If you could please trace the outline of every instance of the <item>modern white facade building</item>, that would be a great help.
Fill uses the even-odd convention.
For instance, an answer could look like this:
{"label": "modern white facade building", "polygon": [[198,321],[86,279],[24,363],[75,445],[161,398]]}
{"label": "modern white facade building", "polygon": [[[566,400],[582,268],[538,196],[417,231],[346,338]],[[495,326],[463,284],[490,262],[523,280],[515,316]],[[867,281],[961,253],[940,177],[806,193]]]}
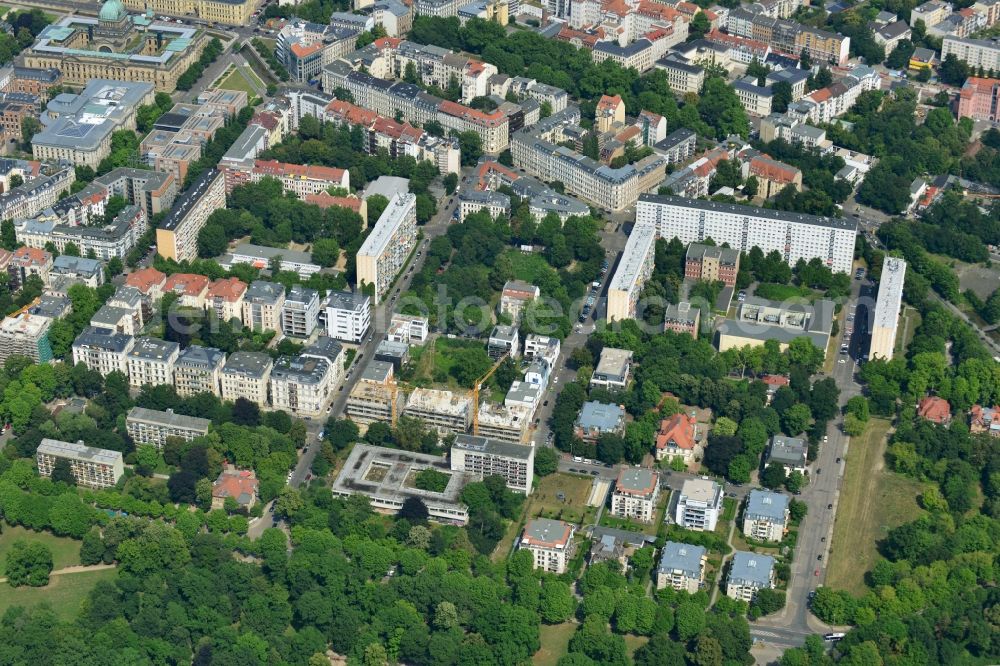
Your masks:
{"label": "modern white facade building", "polygon": [[463,434],[456,435],[450,454],[450,464],[452,470],[475,474],[481,477],[493,475],[503,476],[509,489],[529,495],[532,489],[533,475],[534,447],[496,440],[485,437]]}
{"label": "modern white facade building", "polygon": [[130,384],[133,388],[140,388],[145,385],[155,385],[172,384],[174,380],[174,366],[180,352],[180,345],[176,342],[163,340],[156,338],[143,337],[136,340],[132,348],[127,354],[128,373]]}
{"label": "modern white facade building", "polygon": [[892,359],[898,330],[899,317],[901,312],[904,283],[907,264],[902,258],[886,256],[883,263],[871,331],[871,342],[868,360],[882,359],[887,361]]}
{"label": "modern white facade building", "polygon": [[331,292],[326,303],[326,315],[327,335],[334,339],[355,344],[361,343],[367,335],[371,325],[371,300],[369,296],[360,293],[338,292]]}
{"label": "modern white facade building", "polygon": [[73,443],[44,438],[36,451],[36,462],[40,476],[50,477],[58,459],[65,459],[69,461],[73,476],[79,486],[97,489],[114,487],[124,473],[123,457],[120,452],[86,446],[82,441]]}
{"label": "modern white facade building", "polygon": [[654,520],[657,501],[659,496],[659,475],[654,471],[643,468],[628,468],[623,466],[620,470],[612,496],[611,515],[621,518],[631,519],[648,524]]}
{"label": "modern white facade building", "polygon": [[541,518],[535,518],[527,523],[518,545],[518,549],[528,549],[533,555],[533,568],[557,574],[562,574],[566,571],[568,562],[572,559],[574,549],[573,538],[575,531],[575,526],[564,521]]}
{"label": "modern white facade building", "polygon": [[83,364],[105,377],[112,372],[119,372],[128,376],[128,354],[135,342],[134,337],[109,329],[89,327],[81,332],[74,341],[72,348],[73,360],[74,364]]}
{"label": "modern white facade building", "polygon": [[149,409],[141,407],[133,407],[126,416],[126,430],[136,445],[152,445],[159,449],[163,447],[168,437],[176,437],[189,441],[207,434],[211,421],[207,419],[176,414],[171,408],[165,411]]}
{"label": "modern white facade building", "polygon": [[676,523],[684,528],[700,531],[714,531],[723,507],[723,489],[718,483],[707,478],[703,477],[698,479],[691,479],[684,482],[676,506]]}

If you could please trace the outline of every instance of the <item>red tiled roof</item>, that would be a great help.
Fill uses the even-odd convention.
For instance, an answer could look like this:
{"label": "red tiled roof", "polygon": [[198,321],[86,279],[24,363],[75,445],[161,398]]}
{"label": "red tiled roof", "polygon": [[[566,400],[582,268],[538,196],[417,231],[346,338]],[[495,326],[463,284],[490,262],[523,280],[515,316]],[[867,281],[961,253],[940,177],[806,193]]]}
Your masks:
{"label": "red tiled roof", "polygon": [[770,181],[789,184],[795,182],[796,175],[800,173],[798,169],[769,158],[758,156],[751,159],[749,167],[753,175],[766,179]]}
{"label": "red tiled roof", "polygon": [[656,438],[656,449],[663,449],[671,445],[684,450],[692,450],[695,445],[695,418],[683,414],[676,414],[668,419],[661,421],[660,428]]}
{"label": "red tiled roof", "polygon": [[126,285],[137,289],[144,294],[148,294],[151,288],[158,285],[163,285],[166,279],[165,274],[151,267],[137,270],[127,275],[125,279]]}
{"label": "red tiled roof", "polygon": [[784,375],[776,375],[773,374],[769,375],[765,375],[762,380],[766,385],[777,387],[786,386],[790,386],[790,378]]}
{"label": "red tiled roof", "polygon": [[323,42],[316,42],[310,45],[304,45],[297,42],[292,44],[291,49],[292,52],[296,57],[301,58],[307,57],[323,49]]}
{"label": "red tiled roof", "polygon": [[248,285],[234,276],[227,279],[224,278],[216,280],[210,284],[208,288],[207,297],[212,298],[221,298],[230,302],[234,302],[240,299],[246,291]]}
{"label": "red tiled roof", "polygon": [[360,212],[362,200],[356,197],[340,197],[323,192],[322,193],[310,194],[304,198],[305,203],[316,205],[324,209],[334,206],[338,206],[350,209],[356,212]]}
{"label": "red tiled roof", "polygon": [[321,166],[284,163],[273,160],[268,161],[262,160],[255,160],[254,171],[261,174],[279,177],[286,176],[334,182],[341,182],[347,172],[343,169]]}
{"label": "red tiled roof", "polygon": [[618,95],[611,96],[603,94],[596,107],[598,111],[614,111],[623,103],[622,98]]}
{"label": "red tiled roof", "polygon": [[21,247],[16,250],[12,259],[22,265],[44,265],[52,260],[52,255],[44,249],[25,247]]}
{"label": "red tiled roof", "polygon": [[171,292],[179,295],[198,296],[206,289],[209,283],[209,279],[203,275],[193,274],[177,273],[167,278],[164,288],[164,292]]}
{"label": "red tiled roof", "polygon": [[929,396],[922,399],[918,404],[918,408],[917,412],[920,417],[935,423],[944,423],[950,420],[951,416],[950,406],[948,402],[942,398],[935,396]]}
{"label": "red tiled roof", "polygon": [[258,482],[252,470],[224,470],[213,484],[212,496],[218,498],[226,498],[231,497],[238,501],[242,495],[251,500],[257,495]]}
{"label": "red tiled roof", "polygon": [[443,100],[438,107],[439,111],[452,116],[462,118],[467,121],[477,124],[495,127],[501,125],[506,118],[503,113],[497,110],[490,113],[486,113],[449,100]]}
{"label": "red tiled roof", "polygon": [[402,41],[401,39],[386,36],[375,40],[373,43],[376,47],[381,50],[386,48],[390,48],[394,49],[398,47]]}

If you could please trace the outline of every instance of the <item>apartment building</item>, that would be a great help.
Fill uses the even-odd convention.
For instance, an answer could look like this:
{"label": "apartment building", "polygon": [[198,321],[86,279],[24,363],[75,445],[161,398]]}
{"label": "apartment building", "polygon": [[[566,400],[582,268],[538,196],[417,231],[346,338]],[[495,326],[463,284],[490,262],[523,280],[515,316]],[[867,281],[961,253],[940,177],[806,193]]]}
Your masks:
{"label": "apartment building", "polygon": [[690,415],[679,413],[661,421],[655,440],[655,456],[657,461],[679,457],[689,464],[701,453],[701,447],[697,442],[697,426],[695,418]]}
{"label": "apartment building", "polygon": [[633,354],[630,350],[617,349],[608,347],[604,347],[601,351],[598,363],[592,375],[590,382],[590,387],[624,391],[627,387],[629,379]]}
{"label": "apartment building", "polygon": [[193,273],[175,273],[166,279],[163,289],[164,294],[170,293],[177,296],[177,302],[178,306],[200,309],[205,309],[205,300],[210,282],[206,276]]}
{"label": "apartment building", "polygon": [[732,82],[731,86],[735,91],[745,111],[752,116],[763,117],[771,114],[773,99],[773,93],[772,88],[758,85],[752,80],[740,79]]}
{"label": "apartment building", "polygon": [[527,360],[538,361],[542,361],[550,370],[556,367],[556,364],[561,352],[561,343],[557,338],[533,334],[529,334],[525,336],[524,349],[524,358]]}
{"label": "apartment building", "polygon": [[169,385],[173,383],[174,375],[174,366],[180,352],[180,345],[176,342],[144,337],[136,339],[134,344],[126,355],[130,385],[134,388],[141,388],[146,385]]}
{"label": "apartment building", "polygon": [[740,252],[731,248],[706,245],[699,243],[691,243],[687,249],[685,260],[685,278],[714,282],[719,281],[730,287],[734,287],[739,270]]}
{"label": "apartment building", "polygon": [[636,206],[636,228],[645,224],[653,225],[658,236],[664,238],[677,237],[683,243],[701,243],[710,236],[717,244],[726,244],[741,252],[747,252],[756,245],[766,254],[777,250],[791,267],[800,259],[807,262],[813,258],[820,258],[833,272],[850,272],[852,265],[857,223],[853,218],[828,218],[804,214],[770,210],[748,206],[657,195],[643,195]]}
{"label": "apartment building", "polygon": [[83,330],[74,341],[72,346],[73,364],[84,364],[89,369],[97,372],[105,377],[112,372],[119,372],[128,377],[128,354],[135,343],[135,339],[130,335],[126,335],[109,329],[89,327]]}
{"label": "apartment building", "polygon": [[283,64],[294,80],[299,83],[306,83],[321,76],[322,67],[335,59],[346,55],[353,50],[359,33],[356,29],[308,22],[300,19],[288,21],[279,32],[275,49],[275,58]]}
{"label": "apartment building", "polygon": [[690,302],[682,301],[676,304],[668,304],[664,310],[664,330],[669,330],[675,333],[683,333],[697,339],[700,328],[700,317],[701,309],[692,305]]}
{"label": "apartment building", "polygon": [[543,518],[536,518],[529,521],[525,527],[518,544],[518,550],[529,550],[533,556],[533,568],[556,574],[566,573],[567,566],[575,551],[575,545],[573,539],[576,529],[574,525],[558,520]]}
{"label": "apartment building", "polygon": [[47,438],[43,438],[35,454],[39,476],[51,477],[56,462],[60,459],[68,460],[74,478],[78,486],[96,489],[112,488],[124,474],[123,456],[120,452],[86,446],[82,441],[71,443]]}
{"label": "apartment building", "polygon": [[147,221],[154,215],[171,208],[176,197],[180,184],[172,174],[139,169],[121,167],[95,178],[91,183],[106,191],[109,196],[115,195],[122,196],[132,205],[141,206]]}
{"label": "apartment building", "polygon": [[340,292],[331,292],[326,303],[326,315],[327,335],[334,339],[359,345],[366,337],[371,326],[371,297],[360,293]]}
{"label": "apartment building", "polygon": [[22,313],[16,316],[4,318],[0,323],[0,365],[4,364],[8,358],[15,355],[28,357],[36,363],[46,363],[54,358],[48,333],[53,320],[47,317],[33,316],[29,313]]}
{"label": "apartment building", "polygon": [[125,275],[125,285],[136,289],[143,295],[147,302],[152,303],[159,301],[162,296],[166,281],[166,275],[154,268],[151,267],[147,268],[141,268]]}
{"label": "apartment building", "polygon": [[508,315],[513,323],[519,322],[523,312],[529,303],[540,297],[540,291],[538,287],[519,280],[505,282],[502,290],[498,306],[500,315]]}
{"label": "apartment building", "polygon": [[232,401],[242,398],[254,403],[261,407],[266,407],[268,400],[268,388],[270,376],[274,365],[271,359],[267,354],[256,352],[237,351],[230,355],[223,366],[220,375],[221,396],[223,400]]}
{"label": "apartment building", "polygon": [[789,105],[786,115],[795,120],[814,124],[827,123],[848,112],[863,92],[881,89],[881,77],[875,69],[866,65],[856,65],[844,76],[828,87],[813,91]]}
{"label": "apartment building", "polygon": [[732,9],[729,13],[726,25],[727,32],[731,35],[764,43],[775,51],[797,55],[805,51],[815,61],[844,66],[849,58],[850,38],[842,35],[809,27],[790,20],[777,19],[759,11],[755,4],[745,7]]}
{"label": "apartment building", "polygon": [[5,187],[5,191],[0,194],[0,219],[11,219],[16,221],[20,219],[31,218],[55,204],[59,198],[75,181],[75,171],[71,168],[62,168],[49,175],[44,175],[36,170],[19,170],[24,182],[21,186],[14,188]]}
{"label": "apartment building", "polygon": [[624,411],[620,406],[593,401],[589,401],[584,403],[574,425],[574,435],[585,442],[594,443],[604,434],[623,434],[625,425],[624,420]]}
{"label": "apartment building", "polygon": [[393,423],[397,414],[401,411],[401,395],[395,388],[394,372],[392,363],[374,360],[367,364],[351,391],[346,402],[346,414],[351,420],[360,425],[366,425],[374,422]]}
{"label": "apartment building", "polygon": [[509,356],[514,359],[519,355],[520,341],[518,329],[514,326],[498,325],[493,328],[488,339],[487,346],[487,352],[491,359],[496,361],[505,356]]}
{"label": "apartment building", "polygon": [[787,186],[791,186],[797,191],[802,191],[802,172],[797,168],[785,163],[775,160],[769,156],[753,150],[744,150],[739,156],[742,162],[743,178],[755,177],[758,183],[757,196],[766,199],[775,196]]}
{"label": "apartment building", "polygon": [[422,345],[427,342],[429,331],[429,319],[425,317],[392,313],[389,326],[386,332],[386,340],[407,345]]}
{"label": "apartment building", "polygon": [[907,264],[903,259],[885,256],[879,280],[879,286],[874,313],[874,320],[871,325],[871,341],[868,360],[882,359],[887,361],[893,358],[898,329]]}
{"label": "apartment building", "polygon": [[318,291],[296,284],[287,292],[281,311],[281,330],[288,336],[300,338],[306,338],[310,336],[317,326],[320,312],[320,299]]}
{"label": "apartment building", "polygon": [[126,429],[133,442],[137,445],[152,445],[161,450],[169,437],[175,437],[189,442],[195,438],[207,435],[212,420],[176,414],[171,408],[164,411],[149,409],[141,407],[133,407],[126,416]]}
{"label": "apartment building", "polygon": [[50,272],[50,282],[63,281],[74,284],[78,283],[95,289],[104,282],[104,273],[103,266],[99,260],[82,257],[77,257],[66,255],[60,255],[54,259]]}
{"label": "apartment building", "polygon": [[234,319],[242,321],[242,315],[244,296],[247,290],[247,284],[235,277],[217,279],[209,284],[205,298],[205,309],[221,321],[229,322]]}
{"label": "apartment building", "polygon": [[403,410],[403,415],[422,420],[426,426],[436,428],[441,435],[453,433],[463,433],[468,430],[471,424],[473,406],[470,398],[447,390],[439,390],[420,388],[416,388],[410,395]]}
{"label": "apartment building", "polygon": [[180,397],[188,397],[205,392],[221,397],[220,388],[221,374],[227,356],[220,350],[196,345],[190,345],[180,353],[174,365],[174,387]]}
{"label": "apartment building", "polygon": [[705,566],[707,562],[707,552],[705,547],[669,541],[664,544],[661,553],[661,557],[656,573],[656,589],[663,589],[669,587],[676,590],[694,594],[699,590],[705,579]]}
{"label": "apartment building", "polygon": [[676,95],[697,94],[701,91],[705,78],[705,71],[703,67],[690,61],[687,57],[679,53],[672,52],[655,62],[655,68],[664,71],[667,76],[667,82],[671,89]]}
{"label": "apartment building", "polygon": [[779,435],[775,435],[770,438],[768,452],[767,465],[775,464],[783,466],[787,473],[798,472],[805,475],[808,465],[808,445],[804,439]]}
{"label": "apartment building", "polygon": [[781,542],[789,525],[789,498],[785,495],[767,490],[752,489],[747,498],[747,502],[743,515],[743,533],[748,537],[760,541]]}
{"label": "apartment building", "polygon": [[528,406],[517,404],[496,404],[487,400],[479,404],[477,416],[478,420],[477,431],[479,435],[494,440],[519,444],[528,441],[528,431],[534,411]]}
{"label": "apartment building", "polygon": [[379,303],[404,265],[416,242],[416,198],[412,193],[394,195],[356,255],[357,291],[364,291],[366,285],[371,285],[375,304]]}
{"label": "apartment building", "polygon": [[[77,195],[57,202],[56,206],[40,213],[35,218],[16,220],[15,231],[19,241],[31,247],[55,247],[57,251],[64,252],[67,246],[72,243],[85,255],[93,253],[96,258],[105,261],[115,258],[124,260],[149,227],[142,207],[135,205],[126,206],[109,224],[101,226],[90,226],[81,220],[87,215],[77,216],[77,221],[65,221],[75,216],[81,192]],[[103,197],[99,208],[103,211]]]}
{"label": "apartment building", "polygon": [[278,162],[277,160],[255,160],[251,169],[246,171],[228,166],[222,167],[228,192],[235,187],[249,182],[256,183],[265,178],[273,178],[280,182],[285,192],[291,193],[302,199],[309,195],[322,193],[334,187],[350,191],[350,178],[348,170],[314,165],[302,165]]}
{"label": "apartment building", "polygon": [[286,298],[284,286],[278,283],[257,280],[251,283],[244,294],[242,320],[244,325],[256,331],[280,331],[282,310]]}
{"label": "apartment building", "polygon": [[724,494],[721,485],[705,477],[697,479],[689,479],[684,482],[676,505],[675,519],[677,524],[684,528],[699,531],[713,531],[717,525],[718,519],[722,511]]}
{"label": "apartment building", "polygon": [[610,513],[616,517],[635,520],[639,522],[650,523],[654,520],[659,492],[659,475],[654,471],[643,468],[628,468],[623,466],[620,470],[612,497]]}
{"label": "apartment building", "polygon": [[22,247],[15,250],[7,265],[8,286],[12,293],[22,288],[30,276],[37,276],[43,284],[48,284],[53,263],[53,256],[45,250],[31,247]]}
{"label": "apartment building", "polygon": [[775,583],[774,560],[771,556],[741,551],[736,551],[733,556],[726,586],[726,595],[733,599],[751,603],[760,589],[773,589]]}
{"label": "apartment building", "polygon": [[456,436],[450,452],[450,465],[452,470],[474,474],[483,477],[494,475],[503,476],[509,489],[526,494],[531,494],[533,479],[534,447],[478,436],[461,433]]}
{"label": "apartment building", "polygon": [[284,357],[277,361],[270,375],[271,402],[274,409],[281,409],[298,416],[321,416],[343,377],[343,363],[342,348],[337,342],[330,340],[333,362],[324,355],[314,355],[306,351],[297,357],[292,358]]}
{"label": "apartment building", "polygon": [[637,216],[637,222],[628,238],[619,263],[608,287],[607,298],[607,319],[609,323],[617,320],[634,319],[642,315],[638,310],[639,301],[645,284],[652,274],[654,265],[657,230],[654,224],[640,224]]}
{"label": "apartment building", "polygon": [[1000,115],[998,111],[998,101],[1000,101],[1000,79],[969,77],[963,85],[959,97],[957,114],[959,118],[970,118],[983,121],[996,121]]}
{"label": "apartment building", "polygon": [[166,218],[156,231],[157,252],[162,257],[180,262],[197,258],[197,237],[212,212],[226,207],[225,177],[217,168],[211,168],[202,173],[195,182],[176,199]]}

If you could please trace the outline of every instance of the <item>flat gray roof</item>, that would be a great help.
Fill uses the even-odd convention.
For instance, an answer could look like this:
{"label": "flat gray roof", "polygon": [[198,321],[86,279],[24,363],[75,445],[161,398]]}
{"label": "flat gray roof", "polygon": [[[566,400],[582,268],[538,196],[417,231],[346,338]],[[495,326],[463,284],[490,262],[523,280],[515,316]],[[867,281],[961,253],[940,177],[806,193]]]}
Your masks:
{"label": "flat gray roof", "polygon": [[466,434],[458,434],[455,438],[452,449],[459,449],[492,455],[528,460],[533,455],[533,448],[529,446],[501,441],[485,437]]}
{"label": "flat gray roof", "polygon": [[45,455],[89,461],[97,463],[110,465],[121,464],[123,458],[121,452],[87,446],[80,442],[73,443],[47,438],[43,438],[36,451]]}
{"label": "flat gray roof", "polygon": [[259,352],[238,351],[230,355],[227,360],[223,369],[223,373],[235,373],[247,375],[257,378],[262,377],[265,373],[272,365],[271,357],[266,354]]}
{"label": "flat gray roof", "polygon": [[596,401],[588,401],[583,405],[576,422],[580,426],[585,429],[597,429],[604,432],[614,431],[619,425],[624,417],[624,411],[617,405],[601,403]]}
{"label": "flat gray roof", "polygon": [[752,489],[748,496],[745,517],[752,519],[763,519],[782,524],[785,522],[785,512],[788,508],[789,498],[785,495],[768,490]]}
{"label": "flat gray roof", "polygon": [[789,212],[744,205],[695,199],[666,195],[657,195],[645,193],[640,195],[639,202],[670,205],[701,210],[773,219],[773,220],[823,226],[857,232],[857,222],[852,218],[838,218],[824,217],[800,213]]}
{"label": "flat gray roof", "polygon": [[169,410],[165,411],[149,409],[137,406],[132,408],[127,415],[127,421],[140,421],[175,428],[183,428],[206,433],[211,424],[211,420],[202,418],[182,415]]}
{"label": "flat gray roof", "polygon": [[157,338],[144,337],[137,338],[135,344],[128,354],[130,358],[132,357],[153,360],[163,360],[175,353],[179,351],[180,345],[176,342],[163,340]]}
{"label": "flat gray roof", "polygon": [[200,367],[207,369],[212,369],[224,363],[225,359],[225,355],[221,350],[197,345],[191,345],[181,352],[176,362],[176,366]]}

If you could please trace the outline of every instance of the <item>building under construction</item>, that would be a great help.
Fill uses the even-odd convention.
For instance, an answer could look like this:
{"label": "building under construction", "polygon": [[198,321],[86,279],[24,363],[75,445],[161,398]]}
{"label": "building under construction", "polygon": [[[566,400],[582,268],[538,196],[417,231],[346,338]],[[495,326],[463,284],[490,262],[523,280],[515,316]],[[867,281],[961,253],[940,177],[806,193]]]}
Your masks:
{"label": "building under construction", "polygon": [[531,417],[530,409],[520,405],[510,407],[485,401],[479,406],[478,421],[478,435],[500,441],[514,443],[523,443],[527,438],[527,433]]}
{"label": "building under construction", "polygon": [[416,388],[410,395],[403,410],[405,416],[421,419],[428,426],[436,428],[440,434],[459,433],[466,433],[470,427],[472,415],[471,411],[472,401],[470,397],[457,395],[451,391],[420,388]]}
{"label": "building under construction", "polygon": [[397,392],[394,383],[392,364],[381,361],[372,361],[367,366],[358,381],[349,394],[346,404],[346,415],[359,425],[366,425],[376,421],[391,424],[394,419],[393,401],[396,401],[396,414],[401,407],[402,394]]}

